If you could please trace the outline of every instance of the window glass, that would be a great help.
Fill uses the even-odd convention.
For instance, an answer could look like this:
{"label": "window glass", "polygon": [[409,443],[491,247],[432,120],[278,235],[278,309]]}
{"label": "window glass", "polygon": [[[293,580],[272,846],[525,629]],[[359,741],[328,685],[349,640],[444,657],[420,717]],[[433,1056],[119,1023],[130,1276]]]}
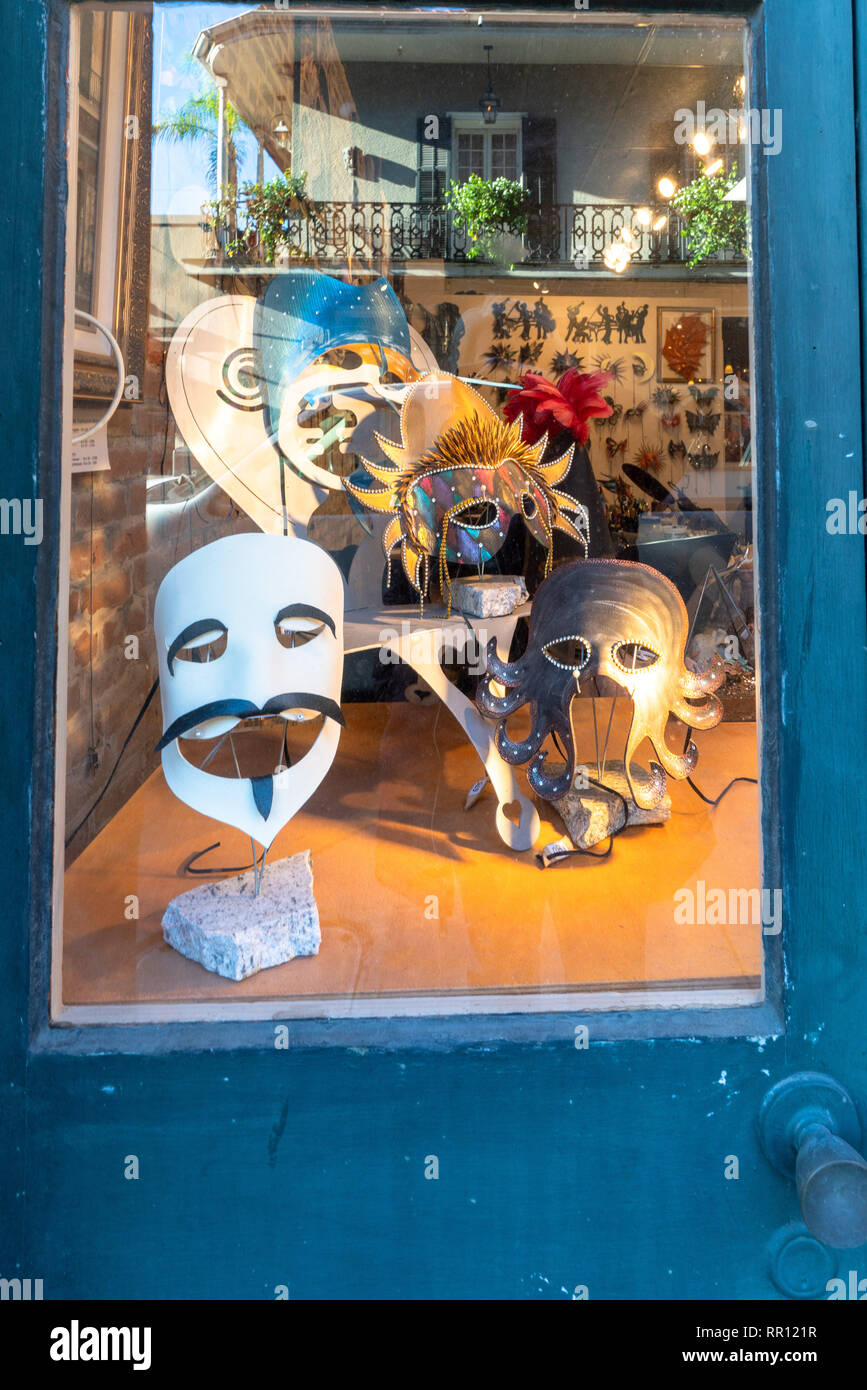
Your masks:
{"label": "window glass", "polygon": [[98,273],[123,368],[121,401],[102,427],[119,369],[105,358],[92,390],[77,337],[64,502],[60,792],[54,1017],[89,1022],[112,1018],[483,1014],[757,1002],[762,996],[762,939],[780,931],[779,894],[762,877],[757,770],[757,590],[754,552],[749,178],[757,147],[777,137],[751,110],[740,22],[602,21],[573,8],[474,12],[155,4],[152,11],[75,7],[71,305],[89,309]]}
{"label": "window glass", "polygon": [[517,178],[519,173],[517,162],[517,135],[508,133],[491,133],[490,138],[490,153],[491,175],[492,179],[505,177],[511,179]]}

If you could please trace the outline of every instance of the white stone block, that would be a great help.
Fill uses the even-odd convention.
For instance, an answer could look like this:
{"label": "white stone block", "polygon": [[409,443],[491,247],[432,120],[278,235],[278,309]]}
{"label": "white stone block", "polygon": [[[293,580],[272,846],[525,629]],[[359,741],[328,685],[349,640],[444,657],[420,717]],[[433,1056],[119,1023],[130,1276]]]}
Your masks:
{"label": "white stone block", "polygon": [[507,616],[527,600],[528,592],[523,576],[486,575],[472,578],[460,578],[452,581],[452,610],[479,617],[490,617]]}
{"label": "white stone block", "polygon": [[162,919],[164,940],[177,951],[223,977],[238,980],[298,957],[318,954],[322,936],[313,889],[312,855],[308,850],[287,858],[266,864],[260,894],[255,896],[252,871],[221,881],[203,883],[171,900]]}

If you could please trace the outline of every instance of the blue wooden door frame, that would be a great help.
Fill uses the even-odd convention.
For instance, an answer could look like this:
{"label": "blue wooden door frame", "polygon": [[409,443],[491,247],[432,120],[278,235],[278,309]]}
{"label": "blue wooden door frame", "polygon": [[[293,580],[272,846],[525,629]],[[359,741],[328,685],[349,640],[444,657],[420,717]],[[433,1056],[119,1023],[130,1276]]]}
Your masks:
{"label": "blue wooden door frame", "polygon": [[[0,1109],[7,1216],[0,1230],[0,1275],[44,1278],[46,1297],[271,1298],[280,1283],[296,1297],[504,1298],[565,1297],[580,1283],[596,1298],[778,1297],[767,1275],[766,1243],[797,1212],[794,1191],[760,1156],[754,1125],[762,1093],[773,1081],[804,1067],[831,1072],[850,1089],[867,1121],[867,961],[862,875],[867,831],[862,771],[867,687],[864,538],[827,535],[827,499],[864,494],[861,252],[865,137],[855,138],[867,67],[866,0],[769,0],[752,10],[755,104],[783,109],[783,152],[758,160],[755,300],[761,472],[756,523],[762,566],[762,673],[765,882],[784,891],[785,1028],[770,1004],[749,1018],[671,1015],[648,1028],[634,1014],[590,1023],[589,1051],[571,1046],[574,1018],[498,1045],[412,1023],[294,1028],[290,1051],[274,1051],[272,1032],[187,1026],[78,1032],[47,1029],[47,925],[49,913],[57,544],[63,200],[63,5],[21,0],[5,6],[0,118],[11,163],[0,220],[7,328],[1,339],[5,495],[44,499],[47,538],[38,548],[0,537],[0,706],[5,736],[0,825]],[[738,6],[679,2],[679,12],[733,14]],[[741,1156],[741,1180],[723,1180],[727,1154]],[[127,1154],[139,1156],[141,1179],[123,1181]],[[439,1156],[440,1180],[424,1181],[425,1155]],[[866,1274],[865,1250],[850,1258]]]}

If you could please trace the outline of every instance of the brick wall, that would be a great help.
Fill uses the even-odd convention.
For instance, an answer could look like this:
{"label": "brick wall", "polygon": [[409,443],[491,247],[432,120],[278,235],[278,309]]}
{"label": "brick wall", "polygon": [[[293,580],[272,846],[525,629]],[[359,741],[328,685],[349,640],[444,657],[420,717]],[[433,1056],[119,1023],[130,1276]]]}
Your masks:
{"label": "brick wall", "polygon": [[[234,531],[254,529],[246,518],[234,516],[230,500],[216,487],[193,500],[194,492],[204,492],[210,480],[192,463],[192,480],[147,486],[162,473],[171,474],[176,430],[166,403],[162,375],[162,347],[158,346],[147,366],[141,400],[120,407],[109,426],[110,471],[72,477],[67,731],[66,836],[77,826],[104,787],[126,737],[158,673],[151,620],[156,591],[166,571],[189,550]],[[153,750],[162,729],[157,695],[132,740],[106,793],[69,845],[68,858],[75,858],[159,764]],[[130,636],[138,639],[138,656],[128,655]]]}

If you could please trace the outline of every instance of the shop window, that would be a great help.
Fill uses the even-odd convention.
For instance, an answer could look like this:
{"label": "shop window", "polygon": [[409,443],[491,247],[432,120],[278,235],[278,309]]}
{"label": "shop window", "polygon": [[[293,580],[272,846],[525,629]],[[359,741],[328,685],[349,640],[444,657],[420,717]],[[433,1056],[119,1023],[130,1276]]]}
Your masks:
{"label": "shop window", "polygon": [[[460,13],[241,6],[237,12],[157,2],[152,14],[74,6],[71,145],[74,302],[113,328],[133,390],[124,390],[98,461],[66,456],[58,805],[54,1021],[483,1015],[497,1037],[515,1014],[759,1003],[765,950],[781,930],[777,886],[762,879],[756,650],[760,614],[751,508],[767,464],[753,450],[748,155],[714,243],[698,244],[683,187],[730,174],[733,152],[678,142],[676,111],[719,102],[745,74],[745,26],[732,20],[611,25],[573,10],[487,14],[483,34]],[[80,431],[93,343],[71,319],[72,407],[66,431]],[[460,194],[471,175],[522,183],[509,205],[470,205]],[[112,367],[102,360],[99,395],[112,396]]]}

